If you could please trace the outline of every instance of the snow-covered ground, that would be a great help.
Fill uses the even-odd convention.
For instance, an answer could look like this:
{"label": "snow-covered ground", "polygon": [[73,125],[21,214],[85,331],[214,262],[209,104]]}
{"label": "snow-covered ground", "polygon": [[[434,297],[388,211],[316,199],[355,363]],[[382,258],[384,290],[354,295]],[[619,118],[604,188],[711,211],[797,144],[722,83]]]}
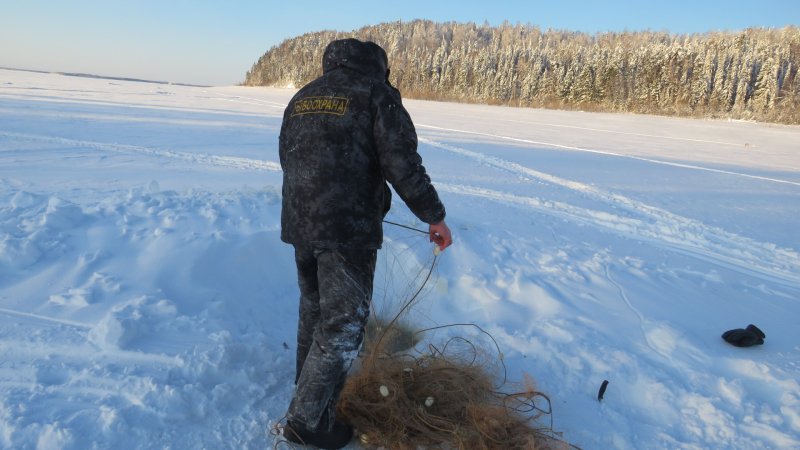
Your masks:
{"label": "snow-covered ground", "polygon": [[[417,328],[473,322],[490,332],[502,349],[511,381],[529,374],[553,401],[553,426],[568,441],[584,449],[800,448],[800,128],[752,123],[520,109],[407,100],[406,105],[417,125],[423,159],[446,205],[456,243],[439,258],[435,274],[412,318]],[[279,241],[280,181],[276,142],[283,108],[293,91],[245,87],[197,88],[0,70],[0,449],[264,449],[276,444],[268,429],[283,417],[292,390],[297,292],[291,248]],[[387,240],[379,256],[375,310],[389,312],[414,290],[433,258],[428,240],[416,232],[386,225]],[[721,332],[754,323],[768,335],[763,346],[737,349],[721,340]],[[398,200],[388,219],[422,228]],[[602,403],[596,397],[602,380],[611,381]]]}

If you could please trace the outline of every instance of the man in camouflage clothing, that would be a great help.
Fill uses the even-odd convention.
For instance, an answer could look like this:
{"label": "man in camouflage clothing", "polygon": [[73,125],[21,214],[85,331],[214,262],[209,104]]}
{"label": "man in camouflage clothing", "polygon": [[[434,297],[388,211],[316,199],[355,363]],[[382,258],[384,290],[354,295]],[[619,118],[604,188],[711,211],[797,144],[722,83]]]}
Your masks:
{"label": "man in camouflage clothing", "polygon": [[445,209],[430,181],[417,150],[417,139],[413,123],[402,105],[399,92],[388,82],[388,61],[385,51],[377,44],[350,39],[331,41],[323,55],[323,75],[302,88],[292,99],[285,110],[279,141],[280,161],[283,169],[282,240],[294,245],[299,287],[301,291],[297,344],[296,391],[289,407],[284,435],[290,441],[325,448],[341,448],[352,439],[352,427],[335,420],[335,407],[348,372],[362,342],[369,311],[377,249],[383,244],[382,221],[390,206],[391,198],[387,180],[415,215],[429,225],[430,239],[443,249],[451,244],[451,233],[444,221]]}

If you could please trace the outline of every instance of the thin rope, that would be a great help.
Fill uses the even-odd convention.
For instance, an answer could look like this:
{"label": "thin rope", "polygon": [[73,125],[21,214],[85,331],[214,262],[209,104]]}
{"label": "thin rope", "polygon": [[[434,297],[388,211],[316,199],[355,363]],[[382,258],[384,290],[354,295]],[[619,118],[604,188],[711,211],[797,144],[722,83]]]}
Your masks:
{"label": "thin rope", "polygon": [[389,224],[397,226],[403,228],[419,232],[423,234],[428,234],[428,231],[425,231],[420,229],[405,225],[390,221],[386,220],[383,220],[383,222]]}

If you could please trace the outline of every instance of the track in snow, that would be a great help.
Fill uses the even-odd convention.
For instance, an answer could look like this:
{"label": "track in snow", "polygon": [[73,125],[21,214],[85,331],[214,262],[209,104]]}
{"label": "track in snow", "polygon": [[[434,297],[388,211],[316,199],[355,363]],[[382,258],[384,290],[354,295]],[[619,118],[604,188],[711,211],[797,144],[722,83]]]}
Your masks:
{"label": "track in snow", "polygon": [[629,237],[663,246],[732,268],[739,271],[794,285],[800,282],[800,255],[793,250],[743,237],[623,196],[605,191],[585,184],[544,173],[507,160],[425,138],[419,138],[422,144],[459,154],[481,163],[531,179],[535,179],[563,187],[612,206],[609,210],[628,212],[625,216],[605,211],[593,210],[560,202],[545,200],[535,197],[523,196],[472,186],[436,183],[440,190],[457,194],[475,196],[510,204],[524,205],[546,214],[560,217],[601,228]]}
{"label": "track in snow", "polygon": [[[632,159],[660,165],[664,165],[681,168],[736,176],[764,181],[800,186],[800,182],[780,179],[706,167],[697,165],[672,162],[607,151],[532,140],[479,132],[464,130],[445,128],[429,125],[419,125],[418,123],[417,127],[440,131],[458,133],[481,136],[533,145],[604,155]],[[707,142],[725,145],[732,145],[727,143],[722,143],[711,141],[696,141],[699,142]],[[689,139],[681,138],[685,140]]]}
{"label": "track in snow", "polygon": [[149,156],[180,160],[200,164],[247,170],[259,170],[281,172],[280,164],[276,162],[239,157],[210,155],[151,148],[133,145],[108,143],[102,142],[70,139],[61,137],[19,133],[0,132],[0,138],[11,139],[21,141],[41,142],[95,150],[106,152],[143,154]]}

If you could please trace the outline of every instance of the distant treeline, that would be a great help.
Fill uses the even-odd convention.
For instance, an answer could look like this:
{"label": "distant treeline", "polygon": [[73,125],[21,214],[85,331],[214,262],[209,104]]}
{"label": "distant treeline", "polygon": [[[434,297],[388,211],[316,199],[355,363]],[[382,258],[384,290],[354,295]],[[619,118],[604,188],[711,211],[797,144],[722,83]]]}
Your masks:
{"label": "distant treeline", "polygon": [[311,33],[287,40],[266,52],[246,75],[245,85],[276,86],[300,86],[320,75],[323,49],[331,40],[348,37],[375,41],[387,50],[391,68],[391,81],[406,97],[538,107],[631,112],[708,117],[720,117],[800,124],[800,27],[790,26],[779,29],[751,29],[735,32],[715,32],[690,35],[648,31],[592,34],[551,30],[543,31],[533,25],[505,24],[500,26],[414,21],[387,23],[367,27],[348,33],[326,31]]}

